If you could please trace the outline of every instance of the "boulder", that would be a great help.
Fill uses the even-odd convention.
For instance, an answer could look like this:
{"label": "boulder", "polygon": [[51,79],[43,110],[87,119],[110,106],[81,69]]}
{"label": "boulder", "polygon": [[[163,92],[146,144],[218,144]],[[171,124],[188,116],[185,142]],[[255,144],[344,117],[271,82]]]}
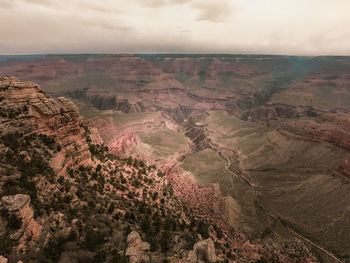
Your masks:
{"label": "boulder", "polygon": [[150,244],[147,242],[143,242],[138,232],[137,231],[133,231],[127,236],[127,240],[128,246],[126,250],[126,255],[130,257],[130,263],[146,262],[150,262],[149,256],[145,252],[150,250]]}
{"label": "boulder", "polygon": [[134,247],[128,247],[126,251],[126,255],[130,257],[129,258],[130,263],[135,263],[139,262],[138,260],[140,256],[139,253],[139,251]]}
{"label": "boulder", "polygon": [[7,263],[8,261],[8,259],[2,256],[0,256],[0,263]]}
{"label": "boulder", "polygon": [[10,212],[17,212],[21,210],[27,205],[29,205],[30,201],[30,197],[28,195],[20,194],[16,194],[18,195],[6,196],[2,197],[1,200],[2,206],[6,208]]}
{"label": "boulder", "polygon": [[208,263],[216,262],[217,260],[214,243],[212,239],[210,238],[208,239],[199,241],[194,244],[193,250],[189,252],[188,258],[189,262],[198,263],[203,263],[210,262]]}
{"label": "boulder", "polygon": [[131,231],[127,237],[127,240],[128,246],[132,246],[136,247],[140,245],[141,239],[139,233],[137,231],[133,230],[132,233]]}
{"label": "boulder", "polygon": [[21,218],[22,222],[22,227],[18,230],[13,233],[8,237],[14,240],[20,240],[20,246],[24,243],[38,240],[41,233],[41,227],[34,219],[34,212],[30,204],[30,196],[23,194],[17,194],[15,195],[2,197],[0,203],[0,207],[7,209],[11,213],[16,215]]}

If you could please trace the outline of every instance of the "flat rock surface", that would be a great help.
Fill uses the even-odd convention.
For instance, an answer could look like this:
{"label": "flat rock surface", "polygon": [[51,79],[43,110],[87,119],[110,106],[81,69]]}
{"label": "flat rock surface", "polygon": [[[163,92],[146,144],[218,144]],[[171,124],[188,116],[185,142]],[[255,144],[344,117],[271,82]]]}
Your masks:
{"label": "flat rock surface", "polygon": [[9,196],[5,196],[1,198],[1,202],[3,206],[7,208],[10,212],[14,211],[18,211],[22,209],[24,206],[30,202],[30,198],[28,195],[20,194],[16,194],[18,195]]}

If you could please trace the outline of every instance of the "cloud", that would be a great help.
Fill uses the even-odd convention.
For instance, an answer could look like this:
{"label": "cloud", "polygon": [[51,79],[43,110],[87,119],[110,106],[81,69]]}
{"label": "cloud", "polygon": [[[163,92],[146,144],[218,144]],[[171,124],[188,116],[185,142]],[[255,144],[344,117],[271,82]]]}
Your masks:
{"label": "cloud", "polygon": [[219,0],[214,2],[212,1],[201,1],[196,2],[191,5],[194,9],[198,10],[200,13],[196,20],[198,21],[202,21],[219,22],[224,21],[227,17],[231,15],[233,11],[233,9],[229,1],[219,1]]}
{"label": "cloud", "polygon": [[67,0],[62,0],[58,1],[52,0],[12,0],[14,1],[28,3],[34,5],[44,6],[46,7],[57,8],[59,7],[65,9],[65,8],[69,9],[73,9],[72,8],[81,10],[84,9],[89,11],[93,11],[97,12],[106,13],[120,14],[122,9],[117,6],[111,5],[107,2],[112,0],[109,0],[101,1],[97,2],[93,0],[77,0],[73,1]]}
{"label": "cloud", "polygon": [[107,30],[115,30],[124,31],[128,31],[132,30],[132,28],[128,26],[124,26],[124,25],[120,23],[120,24],[113,23],[108,21],[96,21],[96,20],[92,22],[90,21],[86,21],[82,23],[85,25],[91,27],[96,27],[101,28]]}
{"label": "cloud", "polygon": [[97,3],[93,3],[88,1],[84,1],[84,2],[79,3],[79,7],[93,11],[104,13],[121,14],[123,13],[121,8],[119,8],[116,6],[105,5],[105,3],[101,1],[102,2]]}
{"label": "cloud", "polygon": [[1,4],[1,8],[5,9],[6,7],[6,9],[14,7],[14,3],[12,1],[8,0],[4,0]]}
{"label": "cloud", "polygon": [[50,0],[15,0],[13,1],[19,2],[23,2],[36,5],[48,6],[52,6],[56,3]]}
{"label": "cloud", "polygon": [[0,0],[2,5],[0,9],[0,54],[48,53],[91,53],[145,53],[149,52],[158,53],[254,53],[308,55],[350,55],[350,17],[347,12],[350,8],[350,1],[346,0],[284,0],[118,0]]}
{"label": "cloud", "polygon": [[145,0],[139,0],[139,4],[142,6],[150,8],[158,8],[171,5],[186,4],[191,2],[194,0]]}

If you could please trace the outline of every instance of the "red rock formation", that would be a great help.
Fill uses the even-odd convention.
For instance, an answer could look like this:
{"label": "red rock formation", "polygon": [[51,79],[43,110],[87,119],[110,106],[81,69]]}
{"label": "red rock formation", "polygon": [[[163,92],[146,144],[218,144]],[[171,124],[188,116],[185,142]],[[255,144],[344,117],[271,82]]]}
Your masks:
{"label": "red rock formation", "polygon": [[212,76],[215,76],[221,74],[225,74],[230,73],[242,76],[252,76],[256,75],[263,74],[263,72],[257,68],[253,66],[248,65],[238,61],[235,63],[226,62],[216,58],[211,64],[208,68],[209,71]]}
{"label": "red rock formation", "polygon": [[[14,78],[4,77],[0,79],[0,97],[4,98],[0,103],[1,109],[6,111],[15,110],[26,107],[27,113],[21,116],[27,126],[27,135],[32,133],[45,135],[53,137],[64,149],[66,153],[74,157],[74,164],[78,164],[90,160],[90,153],[81,128],[80,130],[80,123],[78,109],[76,105],[70,100],[60,96],[57,101],[46,96],[41,90],[40,86],[30,82],[21,82]],[[16,118],[10,120],[16,123]]]}
{"label": "red rock formation", "polygon": [[183,173],[181,174],[171,173],[167,173],[167,178],[170,183],[173,187],[178,197],[186,203],[193,207],[201,209],[209,213],[212,212],[221,214],[220,212],[224,205],[219,187],[217,184],[205,186],[200,186],[196,185],[194,181],[190,178],[188,174]]}
{"label": "red rock formation", "polygon": [[62,58],[51,56],[45,56],[40,59],[32,61],[22,61],[18,63],[19,61],[14,60],[9,62],[7,66],[3,67],[0,71],[9,75],[13,76],[17,76],[24,80],[44,81],[49,80],[53,80],[58,79],[65,76],[73,76],[78,75],[84,71],[79,65],[68,61]]}
{"label": "red rock formation", "polygon": [[133,146],[140,142],[140,138],[133,132],[131,131],[127,131],[129,132],[126,132],[109,144],[108,145],[109,149],[110,147],[110,152],[117,155],[125,154],[130,155],[129,149],[133,148],[131,147]]}
{"label": "red rock formation", "polygon": [[222,213],[223,209],[224,211],[225,204],[218,184],[206,185],[197,185],[191,175],[183,171],[179,168],[175,159],[171,162],[168,162],[163,168],[169,182],[172,186],[180,200],[181,200],[185,203],[191,207],[200,209],[205,215],[210,215],[214,218],[221,218],[223,214]]}
{"label": "red rock formation", "polygon": [[131,148],[135,145],[140,142],[139,138],[134,132],[128,131],[123,131],[118,129],[110,122],[106,120],[99,117],[95,117],[85,121],[89,125],[95,128],[100,136],[101,140],[99,144],[103,143],[108,146],[110,152],[114,154],[119,155],[130,154]]}
{"label": "red rock formation", "polygon": [[85,123],[94,127],[97,129],[101,137],[102,141],[108,144],[109,141],[113,140],[114,137],[116,132],[118,132],[117,128],[110,122],[100,117],[95,117],[84,121],[84,123]]}
{"label": "red rock formation", "polygon": [[[291,121],[279,128],[279,132],[286,136],[309,141],[318,142],[327,142],[335,145],[346,150],[350,150],[350,118],[346,114],[334,113],[329,113],[321,115],[316,122],[309,120],[303,120]],[[344,163],[336,172],[336,174],[339,174],[350,179],[350,169],[349,158]]]}
{"label": "red rock formation", "polygon": [[1,199],[1,206],[7,209],[9,213],[13,213],[22,219],[22,223],[23,233],[19,238],[19,244],[18,249],[20,249],[26,244],[32,247],[39,238],[41,234],[42,228],[34,219],[34,214],[33,210],[30,205],[30,198],[28,195],[18,194],[13,196],[6,196]]}
{"label": "red rock formation", "polygon": [[348,69],[342,68],[343,69],[338,68],[336,70],[329,69],[321,71],[320,72],[311,74],[304,80],[303,85],[316,86],[330,86],[336,88],[345,89],[349,89],[350,85],[350,75],[347,70]]}

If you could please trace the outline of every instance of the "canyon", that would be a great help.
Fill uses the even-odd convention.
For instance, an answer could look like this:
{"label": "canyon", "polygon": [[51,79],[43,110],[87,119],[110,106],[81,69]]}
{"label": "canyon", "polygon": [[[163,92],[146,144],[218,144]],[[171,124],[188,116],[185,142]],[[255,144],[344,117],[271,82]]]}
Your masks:
{"label": "canyon", "polygon": [[[89,164],[91,159],[89,148],[84,139],[84,132],[80,127],[81,123],[89,127],[93,143],[107,145],[110,152],[122,158],[134,157],[160,168],[179,199],[201,217],[215,222],[225,232],[236,231],[236,236],[229,245],[242,252],[244,260],[259,261],[260,245],[266,253],[278,253],[277,262],[290,262],[283,253],[288,250],[301,251],[307,255],[300,262],[317,260],[321,262],[348,262],[350,258],[348,200],[350,173],[350,86],[349,79],[350,59],[346,57],[303,57],[239,55],[47,55],[28,60],[20,56],[0,62],[0,74],[40,83],[42,90],[35,84],[22,84],[12,78],[4,78],[0,87],[0,98],[6,98],[4,111],[17,113],[26,104],[31,117],[23,122],[34,126],[37,133],[53,137],[65,150],[54,155],[50,163],[56,172],[63,175],[69,167]],[[78,110],[84,119],[80,123]],[[56,100],[44,96],[43,90],[48,95]],[[317,257],[309,256],[308,250]],[[289,241],[285,248],[280,247]]]}

